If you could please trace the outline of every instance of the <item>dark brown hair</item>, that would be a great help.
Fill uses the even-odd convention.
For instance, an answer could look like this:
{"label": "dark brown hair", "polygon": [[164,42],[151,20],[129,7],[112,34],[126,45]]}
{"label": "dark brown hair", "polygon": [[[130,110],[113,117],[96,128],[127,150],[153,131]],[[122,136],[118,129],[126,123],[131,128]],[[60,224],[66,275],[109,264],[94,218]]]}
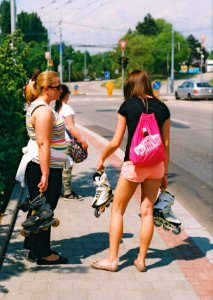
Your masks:
{"label": "dark brown hair", "polygon": [[70,93],[69,88],[67,85],[63,84],[61,84],[61,91],[62,91],[60,96],[58,100],[56,100],[55,105],[55,111],[59,113],[60,110],[62,106],[62,102],[65,96],[69,93]]}
{"label": "dark brown hair", "polygon": [[147,100],[147,96],[153,97],[154,99],[154,96],[150,80],[147,73],[145,71],[141,70],[135,70],[129,74],[124,86],[124,96],[125,100],[131,99],[133,97],[137,97],[141,99],[147,107],[148,103]]}

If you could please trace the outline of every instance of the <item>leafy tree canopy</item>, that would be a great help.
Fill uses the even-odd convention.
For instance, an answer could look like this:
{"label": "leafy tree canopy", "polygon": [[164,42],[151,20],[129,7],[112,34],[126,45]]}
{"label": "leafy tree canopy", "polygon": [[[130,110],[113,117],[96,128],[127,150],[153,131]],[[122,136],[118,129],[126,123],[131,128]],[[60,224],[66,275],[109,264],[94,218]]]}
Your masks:
{"label": "leafy tree canopy", "polygon": [[1,33],[4,35],[9,34],[11,32],[10,15],[10,2],[6,0],[3,0],[0,5],[0,25]]}
{"label": "leafy tree canopy", "polygon": [[38,42],[46,41],[47,43],[48,38],[48,34],[47,30],[42,24],[40,17],[38,17],[37,13],[33,13],[29,14],[25,12],[20,12],[22,13],[18,14],[17,26],[21,31],[24,35],[24,38],[25,42],[35,41]]}
{"label": "leafy tree canopy", "polygon": [[156,35],[159,31],[159,29],[155,21],[150,14],[148,14],[144,17],[144,21],[142,22],[138,22],[138,24],[136,26],[136,31],[141,34],[148,36],[152,35]]}

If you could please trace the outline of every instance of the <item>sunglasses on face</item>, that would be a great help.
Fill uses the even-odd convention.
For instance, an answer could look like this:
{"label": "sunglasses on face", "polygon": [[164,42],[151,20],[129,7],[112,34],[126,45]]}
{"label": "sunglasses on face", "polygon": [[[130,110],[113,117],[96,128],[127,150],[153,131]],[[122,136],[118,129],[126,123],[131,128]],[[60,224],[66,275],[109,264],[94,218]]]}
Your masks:
{"label": "sunglasses on face", "polygon": [[61,84],[60,84],[56,86],[48,86],[48,88],[56,89],[58,91],[62,90],[61,89]]}

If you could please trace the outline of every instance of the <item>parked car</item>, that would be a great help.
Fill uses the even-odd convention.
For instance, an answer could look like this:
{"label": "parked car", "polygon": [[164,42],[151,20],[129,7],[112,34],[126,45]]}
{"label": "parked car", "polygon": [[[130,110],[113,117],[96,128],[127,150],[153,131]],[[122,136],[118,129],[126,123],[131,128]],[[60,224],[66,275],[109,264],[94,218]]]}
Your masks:
{"label": "parked car", "polygon": [[93,79],[89,76],[86,76],[84,79],[84,81],[91,81]]}
{"label": "parked car", "polygon": [[103,77],[99,76],[101,77],[96,77],[95,79],[96,81],[100,81],[104,80]]}
{"label": "parked car", "polygon": [[192,81],[185,81],[184,83],[177,87],[176,91],[175,92],[175,98],[178,99],[186,99],[190,100],[195,99],[213,99],[213,86],[209,83],[208,82],[196,81],[190,80]]}

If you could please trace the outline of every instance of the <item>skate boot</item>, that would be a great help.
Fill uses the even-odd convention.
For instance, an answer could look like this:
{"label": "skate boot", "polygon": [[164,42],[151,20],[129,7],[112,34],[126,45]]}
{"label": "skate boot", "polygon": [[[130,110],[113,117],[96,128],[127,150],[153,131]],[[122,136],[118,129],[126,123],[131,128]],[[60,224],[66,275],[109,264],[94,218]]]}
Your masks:
{"label": "skate boot", "polygon": [[25,212],[29,211],[30,207],[30,198],[28,197],[26,197],[24,202],[19,205],[18,208],[24,212]]}
{"label": "skate boot", "polygon": [[154,206],[154,225],[158,227],[163,226],[163,229],[167,231],[171,230],[173,234],[179,234],[181,231],[181,226],[180,228],[181,223],[179,219],[175,216],[171,209],[171,207],[174,203],[175,197],[168,192],[164,192],[160,193]]}
{"label": "skate boot", "polygon": [[53,218],[54,214],[46,200],[45,196],[39,195],[30,202],[30,208],[32,211],[30,216],[21,224],[23,228],[21,232],[22,235],[26,237],[27,236],[31,233],[37,233],[41,230],[48,230],[49,226],[53,226],[55,227],[59,225],[59,220],[55,218]]}
{"label": "skate boot", "polygon": [[113,196],[112,189],[110,185],[108,180],[107,175],[104,171],[98,171],[100,172],[96,172],[93,176],[93,182],[96,187],[96,193],[93,201],[92,206],[95,210],[94,211],[95,216],[98,218],[105,210],[105,208],[110,206],[110,204],[113,200]]}

